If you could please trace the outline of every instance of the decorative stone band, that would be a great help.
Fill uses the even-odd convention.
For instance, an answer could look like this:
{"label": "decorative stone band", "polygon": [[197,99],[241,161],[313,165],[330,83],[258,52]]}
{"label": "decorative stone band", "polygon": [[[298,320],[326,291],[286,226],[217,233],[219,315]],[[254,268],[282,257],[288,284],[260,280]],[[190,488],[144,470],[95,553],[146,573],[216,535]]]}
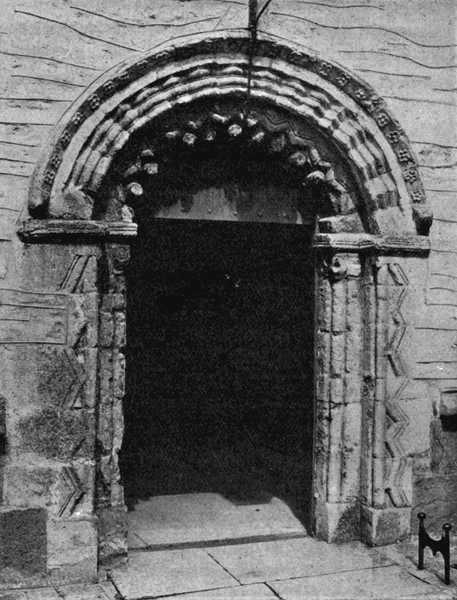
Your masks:
{"label": "decorative stone band", "polygon": [[428,237],[418,235],[388,236],[380,236],[368,234],[335,233],[333,234],[316,234],[314,238],[313,247],[319,250],[329,250],[349,252],[360,252],[396,255],[410,254],[421,255],[427,255],[430,251],[430,242]]}
{"label": "decorative stone band", "polygon": [[[61,242],[77,240],[95,241],[99,240],[122,241],[128,242],[137,236],[137,224],[121,221],[102,221],[50,219],[31,219],[24,222],[17,233],[23,241],[29,243]],[[359,234],[343,233],[325,234],[317,233],[314,238],[313,247],[319,251],[342,251],[351,253],[358,252],[389,254],[406,254],[427,255],[430,250],[430,242],[428,237],[416,235],[392,236],[380,236],[369,234]]]}
{"label": "decorative stone band", "polygon": [[75,220],[48,220],[34,219],[24,222],[18,232],[19,237],[25,242],[30,243],[47,243],[52,242],[61,243],[77,241],[129,241],[137,236],[137,226],[135,223],[127,222]]}
{"label": "decorative stone band", "polygon": [[332,64],[291,44],[280,43],[271,36],[259,38],[250,78],[248,72],[249,38],[244,34],[225,33],[201,34],[191,41],[173,40],[173,46],[147,53],[140,60],[123,62],[94,83],[71,110],[67,111],[43,155],[34,174],[29,205],[32,215],[43,217],[65,215],[65,190],[74,186],[90,193],[96,192],[101,186],[114,159],[136,132],[176,106],[228,97],[246,99],[248,78],[253,100],[270,104],[306,120],[332,142],[342,155],[346,156],[359,186],[368,220],[370,232],[376,234],[394,231],[427,234],[431,223],[431,213],[425,205],[425,195],[414,156],[407,137],[380,97],[365,83],[336,64]]}

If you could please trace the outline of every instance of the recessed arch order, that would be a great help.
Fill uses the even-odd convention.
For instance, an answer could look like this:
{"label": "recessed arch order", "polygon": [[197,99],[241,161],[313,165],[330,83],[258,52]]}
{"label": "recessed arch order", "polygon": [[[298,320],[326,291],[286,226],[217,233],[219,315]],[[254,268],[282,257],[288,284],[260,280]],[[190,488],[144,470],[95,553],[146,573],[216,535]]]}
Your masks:
{"label": "recessed arch order", "polygon": [[251,75],[248,74],[250,41],[245,33],[201,34],[146,53],[140,58],[124,61],[100,77],[63,116],[34,173],[30,192],[29,211],[32,216],[53,219],[70,218],[65,193],[70,187],[83,190],[93,202],[97,202],[97,194],[112,163],[136,132],[173,109],[195,102],[245,96],[249,79],[252,100],[269,104],[305,121],[322,135],[346,160],[358,185],[367,231],[372,234],[428,234],[432,220],[415,158],[406,135],[383,101],[370,86],[340,66],[271,36],[263,36],[258,40]]}

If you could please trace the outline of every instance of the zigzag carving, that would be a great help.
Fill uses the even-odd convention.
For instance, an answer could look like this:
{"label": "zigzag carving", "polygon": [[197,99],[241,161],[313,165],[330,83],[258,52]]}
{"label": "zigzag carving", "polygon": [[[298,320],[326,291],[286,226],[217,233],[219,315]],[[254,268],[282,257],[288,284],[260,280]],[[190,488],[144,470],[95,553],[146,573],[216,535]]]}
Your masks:
{"label": "zigzag carving", "polygon": [[405,453],[401,440],[402,435],[409,424],[409,420],[406,414],[399,405],[399,401],[403,393],[409,382],[405,377],[398,387],[394,395],[390,398],[386,400],[386,415],[388,419],[385,440],[386,447],[389,453],[392,458],[403,456]]}
{"label": "zigzag carving", "polygon": [[74,511],[76,505],[84,494],[84,490],[74,468],[72,467],[63,467],[61,475],[61,480],[65,489],[58,511],[58,516],[62,517],[66,510],[71,515]]}
{"label": "zigzag carving", "polygon": [[409,281],[404,271],[398,263],[389,263],[387,270],[389,278],[386,282],[390,289],[391,295],[395,295],[390,312],[391,322],[393,330],[389,338],[386,350],[386,356],[391,366],[395,378],[399,380],[394,392],[385,398],[386,419],[385,446],[390,459],[388,457],[385,464],[385,487],[387,495],[394,506],[406,506],[411,503],[410,484],[407,479],[409,475],[409,460],[402,442],[402,436],[409,424],[408,416],[401,407],[400,402],[404,391],[409,383],[406,370],[402,361],[400,349],[406,331],[407,325],[401,310],[407,291]]}
{"label": "zigzag carving", "polygon": [[69,292],[70,293],[75,293],[79,291],[84,279],[84,274],[88,263],[91,257],[83,255],[76,255],[73,259],[66,273],[66,274],[59,287],[60,290]]}
{"label": "zigzag carving", "polygon": [[86,379],[85,371],[84,370],[76,358],[75,352],[71,349],[65,348],[64,353],[65,361],[68,366],[68,371],[71,375],[71,382],[62,404],[63,407],[73,409],[82,408],[80,396],[80,393]]}

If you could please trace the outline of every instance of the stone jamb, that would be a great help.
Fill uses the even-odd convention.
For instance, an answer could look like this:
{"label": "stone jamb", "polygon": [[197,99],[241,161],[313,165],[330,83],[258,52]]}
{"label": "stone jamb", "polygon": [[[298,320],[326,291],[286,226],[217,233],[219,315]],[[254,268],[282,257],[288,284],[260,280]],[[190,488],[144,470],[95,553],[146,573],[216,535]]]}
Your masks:
{"label": "stone jamb", "polygon": [[[317,536],[328,540],[361,539],[370,544],[387,543],[408,533],[410,505],[393,505],[386,500],[386,429],[385,420],[387,397],[385,382],[387,363],[392,344],[392,333],[386,325],[393,310],[398,308],[398,289],[403,289],[398,263],[404,256],[427,256],[429,241],[423,236],[384,237],[367,234],[316,234],[313,245],[316,253],[315,417],[313,471],[314,499],[314,529]],[[126,517],[117,459],[122,440],[122,404],[125,363],[125,270],[128,266],[129,244],[136,236],[134,224],[118,222],[68,221],[39,220],[24,223],[20,235],[28,243],[62,243],[85,239],[101,247],[99,286],[100,290],[98,375],[97,494],[96,511],[99,522],[99,547],[101,564],[126,553]]]}

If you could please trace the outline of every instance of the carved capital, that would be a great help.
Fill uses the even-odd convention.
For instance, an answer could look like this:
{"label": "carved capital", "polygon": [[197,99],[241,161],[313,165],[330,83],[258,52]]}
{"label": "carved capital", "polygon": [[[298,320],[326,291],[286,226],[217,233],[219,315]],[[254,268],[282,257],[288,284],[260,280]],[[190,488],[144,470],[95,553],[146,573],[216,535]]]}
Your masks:
{"label": "carved capital", "polygon": [[328,278],[331,283],[336,283],[348,277],[355,278],[360,276],[361,272],[360,261],[358,256],[354,254],[335,254],[324,258],[323,259],[321,265],[321,273],[324,277]]}

